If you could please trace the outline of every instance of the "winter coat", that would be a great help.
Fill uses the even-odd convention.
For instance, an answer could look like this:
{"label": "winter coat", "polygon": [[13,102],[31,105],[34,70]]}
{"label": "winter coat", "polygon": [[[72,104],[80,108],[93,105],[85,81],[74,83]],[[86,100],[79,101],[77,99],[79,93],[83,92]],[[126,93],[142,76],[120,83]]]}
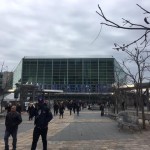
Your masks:
{"label": "winter coat", "polygon": [[5,122],[6,130],[10,131],[14,131],[13,130],[18,128],[18,125],[22,122],[22,118],[20,114],[21,113],[15,112],[9,112],[6,116]]}
{"label": "winter coat", "polygon": [[47,106],[43,104],[42,106],[37,109],[35,109],[35,119],[34,123],[36,127],[40,128],[44,128],[48,127],[48,123],[53,119],[53,116],[51,112]]}

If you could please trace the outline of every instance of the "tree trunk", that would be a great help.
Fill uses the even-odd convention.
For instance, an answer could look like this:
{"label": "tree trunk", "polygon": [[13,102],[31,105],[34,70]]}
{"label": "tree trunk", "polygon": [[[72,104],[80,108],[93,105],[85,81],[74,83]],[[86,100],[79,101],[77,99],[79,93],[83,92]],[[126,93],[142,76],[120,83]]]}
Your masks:
{"label": "tree trunk", "polygon": [[118,115],[118,97],[116,97],[116,112]]}
{"label": "tree trunk", "polygon": [[136,97],[136,114],[138,117],[139,113],[139,96],[137,92]]}
{"label": "tree trunk", "polygon": [[147,111],[150,111],[150,107],[149,96],[149,88],[147,88],[146,91],[146,99],[147,103],[146,101],[147,105]]}
{"label": "tree trunk", "polygon": [[145,119],[144,104],[144,100],[142,96],[141,97],[142,110],[142,126],[144,130],[146,128]]}
{"label": "tree trunk", "polygon": [[140,104],[140,108],[142,112],[142,126],[144,130],[146,128],[145,119],[144,106],[144,99],[142,95],[142,89],[143,88],[139,87],[138,91],[139,95],[138,93],[139,97],[138,95],[140,102],[139,100]]}
{"label": "tree trunk", "polygon": [[2,112],[2,107],[4,99],[4,93],[2,96],[1,103],[1,107],[0,105],[1,109],[1,114]]}

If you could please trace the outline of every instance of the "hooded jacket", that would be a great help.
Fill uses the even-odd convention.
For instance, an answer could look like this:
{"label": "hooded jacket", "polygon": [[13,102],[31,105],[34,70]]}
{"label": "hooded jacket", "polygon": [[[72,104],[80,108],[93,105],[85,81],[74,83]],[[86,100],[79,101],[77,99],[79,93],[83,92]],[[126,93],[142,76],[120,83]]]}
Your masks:
{"label": "hooded jacket", "polygon": [[53,119],[53,116],[49,108],[44,104],[43,104],[39,106],[37,110],[36,108],[35,115],[35,119],[34,123],[36,127],[41,128],[46,128],[47,127],[49,122]]}

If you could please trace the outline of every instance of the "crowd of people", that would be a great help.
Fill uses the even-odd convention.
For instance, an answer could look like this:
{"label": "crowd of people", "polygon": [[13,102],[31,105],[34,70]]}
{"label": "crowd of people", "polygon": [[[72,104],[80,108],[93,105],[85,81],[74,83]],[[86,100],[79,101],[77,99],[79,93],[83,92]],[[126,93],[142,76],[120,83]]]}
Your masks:
{"label": "crowd of people", "polygon": [[[16,104],[15,103],[16,109],[16,111],[21,114],[22,108],[19,102]],[[12,103],[7,103],[9,104],[6,104],[5,108],[6,112],[7,113],[11,111]]]}
{"label": "crowd of people", "polygon": [[[29,120],[32,120],[34,116],[34,124],[35,126],[33,132],[33,138],[31,148],[31,150],[36,150],[37,144],[39,137],[40,136],[41,136],[43,144],[43,150],[47,150],[47,140],[48,124],[53,118],[53,116],[50,110],[47,105],[47,103],[45,103],[43,98],[39,98],[37,103],[34,105],[31,103],[28,108]],[[22,109],[20,104],[19,103],[15,104],[8,103],[10,104],[6,105],[5,109],[7,113],[5,119],[5,131],[4,138],[5,146],[5,150],[9,150],[9,137],[12,136],[12,150],[16,150],[17,144],[17,135],[18,127],[21,123],[22,121],[22,117],[21,113]]]}
{"label": "crowd of people", "polygon": [[[33,139],[31,147],[31,150],[36,150],[37,144],[39,137],[40,136],[41,136],[43,144],[43,150],[47,150],[47,137],[48,127],[48,123],[52,120],[53,116],[57,116],[61,119],[63,119],[65,110],[68,110],[70,115],[75,114],[78,116],[79,116],[79,112],[87,106],[88,104],[82,101],[77,100],[61,101],[54,101],[52,108],[53,108],[53,115],[50,108],[47,102],[41,97],[42,98],[38,98],[38,102],[36,103],[29,103],[27,111],[28,115],[28,119],[29,121],[34,120],[34,124],[35,126],[33,132]],[[5,109],[7,113],[5,121],[5,124],[6,128],[4,138],[5,146],[5,150],[9,150],[9,136],[11,135],[13,139],[13,144],[12,142],[13,150],[16,150],[17,140],[17,134],[18,126],[21,124],[22,120],[21,114],[22,110],[22,108],[20,104],[18,102],[16,105],[12,105],[10,102],[5,108]],[[105,105],[102,103],[101,105],[100,103],[101,116],[105,115],[104,114],[104,109]]]}
{"label": "crowd of people", "polygon": [[[31,150],[36,150],[37,144],[39,137],[40,136],[41,136],[43,145],[43,150],[47,150],[47,140],[48,124],[52,119],[53,118],[53,114],[52,114],[50,109],[48,106],[47,101],[43,101],[45,100],[41,97],[39,97],[37,103],[29,103],[27,111],[29,118],[28,116],[29,121],[33,120],[34,118],[34,124],[35,126],[33,132],[33,139],[31,147]],[[21,124],[22,120],[22,114],[21,116],[22,108],[19,102],[16,104],[8,103],[5,107],[6,112],[5,125],[6,126],[4,138],[5,146],[5,150],[9,150],[9,138],[11,135],[13,140],[12,144],[13,150],[16,150],[17,140],[17,136],[18,126]],[[76,112],[79,117],[79,111],[83,108],[83,104],[81,102],[73,101],[64,102],[62,101],[57,101],[59,102],[54,102],[53,107],[54,112],[54,116],[56,116],[58,115],[60,119],[64,117],[64,110],[67,109],[69,110],[71,116],[73,110],[74,115]]]}
{"label": "crowd of people", "polygon": [[53,108],[54,112],[54,116],[57,116],[59,113],[59,118],[63,118],[64,111],[65,109],[69,110],[71,116],[73,111],[74,115],[76,112],[79,117],[79,114],[80,110],[84,108],[83,103],[84,102],[72,100],[69,101],[64,102],[60,101],[61,102],[58,101],[54,102]]}

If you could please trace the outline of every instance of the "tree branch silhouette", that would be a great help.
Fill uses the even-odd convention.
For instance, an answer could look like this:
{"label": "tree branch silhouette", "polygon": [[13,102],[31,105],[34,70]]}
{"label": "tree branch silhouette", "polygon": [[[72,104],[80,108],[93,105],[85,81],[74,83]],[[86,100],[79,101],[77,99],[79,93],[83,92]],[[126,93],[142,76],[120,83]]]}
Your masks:
{"label": "tree branch silhouette", "polygon": [[[105,22],[103,22],[103,21],[99,24],[104,25],[115,28],[126,30],[137,30],[144,31],[144,33],[139,37],[133,41],[127,44],[125,44],[121,45],[121,46],[115,43],[115,48],[113,49],[119,50],[119,49],[124,51],[125,49],[134,44],[138,42],[140,42],[140,45],[145,45],[145,47],[148,45],[149,41],[148,36],[150,32],[150,26],[145,26],[150,24],[150,23],[149,23],[147,18],[149,17],[145,17],[143,20],[147,24],[145,25],[140,24],[133,23],[130,21],[126,19],[122,18],[123,22],[123,25],[121,25],[115,22],[110,19],[107,18],[104,13],[101,7],[100,6],[99,4],[98,7],[99,11],[96,11],[96,12]],[[144,14],[150,14],[150,12],[145,9],[141,6],[137,4],[138,7],[144,11]]]}

